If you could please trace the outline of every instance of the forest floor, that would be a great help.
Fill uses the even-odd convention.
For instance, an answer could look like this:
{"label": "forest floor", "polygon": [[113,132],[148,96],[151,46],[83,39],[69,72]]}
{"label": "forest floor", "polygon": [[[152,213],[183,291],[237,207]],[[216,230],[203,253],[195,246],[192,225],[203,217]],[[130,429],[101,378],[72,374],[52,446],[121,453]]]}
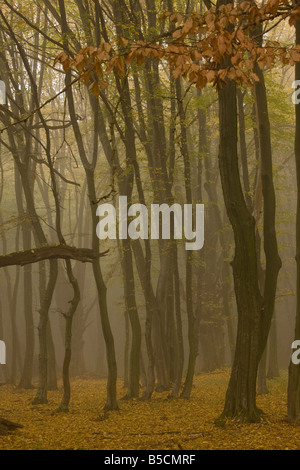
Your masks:
{"label": "forest floor", "polygon": [[[136,400],[119,402],[120,410],[104,416],[102,408],[105,402],[106,384],[104,380],[87,379],[73,380],[72,385],[72,399],[69,413],[54,413],[59,404],[62,391],[49,392],[49,404],[34,406],[30,403],[35,394],[34,390],[20,390],[10,385],[0,386],[0,416],[24,425],[24,427],[8,436],[0,436],[0,450],[17,449],[104,449],[108,450],[127,449],[173,450],[222,449],[300,449],[300,426],[288,424],[285,420],[286,416],[286,399],[287,375],[283,372],[281,378],[268,381],[269,393],[258,397],[258,405],[265,413],[260,424],[240,424],[229,421],[222,427],[215,426],[214,421],[222,411],[229,375],[229,371],[218,371],[213,373],[200,375],[195,378],[195,386],[190,400],[177,399],[169,400],[166,393],[161,394],[155,393],[151,401],[143,402]],[[121,397],[124,392],[120,381],[118,390]]]}

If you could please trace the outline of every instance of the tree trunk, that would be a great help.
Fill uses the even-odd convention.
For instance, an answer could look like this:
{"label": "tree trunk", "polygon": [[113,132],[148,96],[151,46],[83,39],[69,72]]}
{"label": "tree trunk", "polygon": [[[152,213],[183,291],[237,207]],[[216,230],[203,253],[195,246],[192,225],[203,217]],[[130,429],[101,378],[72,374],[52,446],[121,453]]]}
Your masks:
{"label": "tree trunk", "polygon": [[64,392],[61,403],[58,410],[60,411],[69,412],[69,404],[71,395],[71,391],[69,375],[70,366],[72,351],[72,328],[73,318],[78,306],[80,299],[80,292],[77,280],[73,276],[72,266],[70,260],[67,260],[66,266],[68,278],[72,285],[74,293],[73,299],[71,300],[70,305],[69,311],[65,315],[66,324],[65,327],[65,354],[63,366],[63,378]]}
{"label": "tree trunk", "polygon": [[[189,351],[188,368],[183,389],[180,397],[188,399],[190,396],[193,384],[196,360],[198,352],[198,341],[195,315],[193,309],[193,284],[193,252],[188,251],[186,257],[186,302],[188,322],[188,333]],[[178,111],[180,119],[181,139],[181,148],[184,164],[184,175],[186,199],[187,204],[192,204],[191,172],[190,159],[187,142],[186,118],[184,108],[180,79],[176,79],[176,97],[178,101]]]}
{"label": "tree trunk", "polygon": [[280,376],[279,369],[278,360],[278,356],[277,333],[277,327],[276,312],[275,310],[271,325],[269,339],[269,355],[268,368],[267,377],[268,379],[272,379]]}
{"label": "tree trunk", "polygon": [[50,318],[48,318],[47,327],[47,349],[48,363],[47,370],[48,368],[47,389],[53,391],[54,391],[58,389],[57,383],[56,364],[56,358],[55,349],[52,332],[51,322]]}
{"label": "tree trunk", "polygon": [[257,389],[258,395],[266,394],[269,393],[267,386],[266,376],[267,356],[267,348],[266,348],[260,361],[258,371],[258,385]]}
{"label": "tree trunk", "polygon": [[[34,355],[34,344],[35,346],[34,333],[33,308],[32,297],[32,267],[30,263],[29,265],[24,267],[23,279],[24,287],[24,312],[25,318],[26,340],[25,354],[22,375],[19,384],[19,388],[29,389],[32,388],[32,371]],[[31,231],[26,220],[23,226],[23,249],[25,250],[30,249],[31,243]]]}
{"label": "tree trunk", "polygon": [[174,385],[171,393],[171,397],[176,398],[178,397],[181,385],[183,373],[184,363],[184,353],[183,338],[182,325],[181,310],[180,289],[179,276],[177,254],[177,247],[175,246],[174,271],[174,280],[175,302],[176,330],[177,334],[177,346],[178,350],[177,365],[176,376]]}
{"label": "tree trunk", "polygon": [[[297,205],[296,228],[296,268],[297,272],[296,297],[296,315],[295,340],[300,340],[300,105],[296,103],[295,108],[296,119],[295,142],[296,176],[297,180]],[[299,365],[294,364],[290,360],[288,383],[288,421],[293,422],[299,421],[300,415],[300,370]],[[297,20],[295,24],[296,32],[296,45],[300,45],[300,20]],[[300,80],[300,64],[298,61],[295,66],[295,80]]]}
{"label": "tree trunk", "polygon": [[47,381],[48,371],[48,362],[47,339],[48,314],[56,283],[58,272],[57,261],[53,260],[49,262],[50,268],[48,284],[43,296],[40,311],[40,317],[38,329],[39,339],[39,384],[35,399],[33,400],[33,404],[44,404],[48,402],[47,397],[47,393],[48,385]]}
{"label": "tree trunk", "polygon": [[148,359],[147,382],[146,389],[143,394],[142,399],[146,400],[150,399],[154,390],[155,382],[155,358],[152,341],[152,328],[154,315],[158,315],[156,301],[153,290],[150,277],[150,260],[148,259],[147,252],[149,255],[149,250],[146,251],[146,258],[145,260],[142,248],[139,240],[134,240],[132,244],[135,260],[143,291],[146,303],[146,316],[145,337]]}
{"label": "tree trunk", "polygon": [[[99,254],[99,242],[96,231],[97,224],[96,207],[95,202],[97,199],[95,185],[95,166],[97,162],[98,154],[98,134],[99,116],[97,112],[97,104],[95,98],[91,98],[92,108],[94,112],[94,135],[92,163],[90,163],[87,157],[81,132],[77,120],[72,89],[68,88],[66,94],[68,102],[70,117],[81,161],[85,170],[92,222],[92,247],[95,253]],[[108,368],[107,393],[107,398],[105,406],[105,410],[113,410],[118,409],[116,385],[117,379],[117,368],[114,341],[109,318],[107,304],[107,289],[103,279],[99,260],[97,257],[92,263],[93,272],[97,290],[102,329],[106,347],[106,356]],[[64,47],[68,50],[68,38],[65,33],[68,29],[64,0],[59,0],[59,5],[61,20],[61,30],[64,35]],[[69,72],[66,76],[66,85],[70,85],[71,77]]]}
{"label": "tree trunk", "polygon": [[260,413],[256,405],[256,380],[258,367],[259,331],[262,302],[258,284],[255,231],[255,221],[248,210],[244,198],[240,180],[237,149],[237,124],[236,85],[232,81],[228,81],[219,92],[219,114],[220,136],[219,159],[220,172],[225,204],[228,216],[233,228],[235,243],[235,255],[232,263],[238,315],[238,322],[237,341],[231,375],[226,397],[224,410],[221,417],[238,417],[242,420],[256,421],[260,418]]}
{"label": "tree trunk", "polygon": [[129,385],[129,359],[130,339],[130,329],[129,318],[127,310],[124,312],[125,324],[125,335],[124,356],[124,387],[128,389]]}

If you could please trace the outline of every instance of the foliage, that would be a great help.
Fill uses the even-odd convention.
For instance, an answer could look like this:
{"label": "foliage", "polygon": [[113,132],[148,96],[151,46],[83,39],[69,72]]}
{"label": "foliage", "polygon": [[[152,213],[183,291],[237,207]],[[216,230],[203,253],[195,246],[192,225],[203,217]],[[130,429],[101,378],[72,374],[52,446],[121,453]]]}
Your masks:
{"label": "foliage", "polygon": [[227,78],[252,87],[254,82],[259,81],[258,76],[252,71],[256,61],[260,69],[273,67],[276,59],[284,66],[288,64],[293,65],[300,60],[300,46],[289,47],[282,45],[277,41],[269,40],[262,46],[259,41],[263,34],[257,27],[260,23],[271,21],[279,17],[277,24],[288,17],[290,27],[300,18],[300,6],[292,6],[285,0],[272,0],[259,7],[249,1],[244,1],[235,5],[231,3],[221,6],[217,11],[214,5],[202,15],[194,11],[191,15],[169,12],[164,13],[163,17],[169,18],[171,24],[184,23],[175,29],[173,28],[150,41],[140,40],[132,42],[121,36],[112,44],[104,42],[98,47],[90,46],[82,49],[74,59],[70,58],[66,52],[59,53],[54,63],[61,62],[66,73],[72,67],[76,68],[81,76],[81,80],[88,84],[93,70],[98,78],[88,87],[97,98],[101,90],[105,90],[109,83],[103,79],[104,74],[110,74],[113,70],[120,79],[126,72],[126,67],[136,61],[137,65],[142,65],[147,57],[158,60],[167,59],[175,79],[182,76],[202,90],[208,82],[220,88]]}
{"label": "foliage", "polygon": [[[167,400],[167,394],[154,394],[152,402],[146,402],[135,400],[128,402],[120,401],[120,411],[102,415],[101,406],[105,400],[105,382],[92,379],[86,380],[77,380],[72,384],[73,396],[69,414],[52,412],[59,403],[60,392],[49,392],[49,406],[33,406],[29,404],[34,391],[20,391],[11,386],[3,386],[1,392],[1,413],[9,419],[17,419],[25,427],[12,435],[0,438],[0,449],[158,449],[187,450],[210,449],[299,449],[299,428],[285,422],[286,378],[285,374],[279,379],[269,381],[270,394],[258,397],[258,405],[266,411],[261,424],[243,425],[228,420],[225,427],[221,428],[214,425],[214,420],[222,410],[224,395],[229,375],[227,371],[216,371],[210,374],[204,374],[195,378],[195,387],[190,400],[179,399]],[[123,392],[119,382],[119,393]]]}

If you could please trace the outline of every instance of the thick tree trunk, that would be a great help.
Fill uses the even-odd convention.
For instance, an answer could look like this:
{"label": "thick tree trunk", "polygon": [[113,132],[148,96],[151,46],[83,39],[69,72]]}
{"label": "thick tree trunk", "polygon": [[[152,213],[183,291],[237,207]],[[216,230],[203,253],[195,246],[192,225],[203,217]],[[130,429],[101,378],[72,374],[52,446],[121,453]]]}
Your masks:
{"label": "thick tree trunk", "polygon": [[[254,69],[260,80],[255,85],[255,98],[258,127],[262,187],[264,210],[264,249],[266,257],[266,274],[262,298],[260,294],[255,235],[256,222],[250,214],[245,202],[240,180],[237,155],[236,85],[229,80],[219,93],[220,149],[219,158],[222,186],[227,213],[233,228],[235,240],[235,256],[232,264],[238,313],[238,322],[237,341],[234,361],[224,409],[223,416],[238,416],[249,421],[255,421],[259,419],[260,413],[256,406],[256,376],[259,362],[265,349],[274,308],[278,273],[281,266],[281,261],[279,257],[275,229],[275,212],[276,206],[272,170],[272,156],[266,92],[263,74],[256,63]],[[217,4],[229,3],[225,0]]]}
{"label": "thick tree trunk", "polygon": [[268,390],[266,378],[267,355],[267,348],[266,348],[260,361],[258,371],[258,379],[257,392],[259,395],[266,394],[269,392]]}
{"label": "thick tree trunk", "polygon": [[[296,176],[297,178],[297,205],[296,228],[296,267],[297,271],[296,292],[296,315],[295,340],[300,340],[300,105],[296,103],[295,108],[296,119],[295,142]],[[300,417],[300,370],[299,365],[294,364],[290,361],[289,369],[288,388],[288,421],[293,422],[299,421]],[[296,44],[300,45],[300,20],[297,20],[295,25],[296,31]],[[295,66],[295,80],[300,80],[300,64],[298,61]]]}
{"label": "thick tree trunk", "polygon": [[259,331],[262,302],[258,284],[255,231],[255,221],[248,210],[244,198],[239,175],[237,148],[237,123],[236,86],[232,81],[228,81],[219,92],[219,115],[220,135],[219,162],[221,179],[225,203],[228,216],[233,228],[235,243],[235,255],[232,263],[238,315],[238,323],[237,340],[234,360],[223,413],[220,417],[238,417],[242,420],[255,421],[259,419],[260,413],[256,405],[256,383],[259,355]]}

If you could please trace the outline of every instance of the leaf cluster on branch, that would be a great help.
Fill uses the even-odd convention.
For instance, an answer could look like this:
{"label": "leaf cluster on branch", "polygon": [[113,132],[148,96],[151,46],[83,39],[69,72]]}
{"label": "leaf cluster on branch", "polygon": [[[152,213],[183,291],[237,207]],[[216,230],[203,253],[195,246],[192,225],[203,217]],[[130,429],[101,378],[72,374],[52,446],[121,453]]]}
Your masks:
{"label": "leaf cluster on branch", "polygon": [[[113,72],[120,78],[124,76],[127,68],[135,61],[139,67],[148,58],[168,61],[175,79],[181,76],[201,90],[208,82],[220,89],[227,78],[248,86],[253,86],[253,82],[259,80],[253,69],[256,61],[261,69],[272,68],[277,60],[283,65],[293,65],[300,60],[300,46],[285,46],[276,41],[269,40],[262,45],[260,39],[266,32],[261,32],[257,25],[278,19],[276,24],[288,18],[290,27],[300,18],[300,4],[293,5],[285,0],[271,0],[259,7],[250,1],[244,1],[237,5],[232,4],[222,5],[218,9],[214,6],[203,14],[194,12],[188,16],[180,13],[165,12],[162,17],[170,19],[171,30],[149,41],[141,40],[131,42],[128,38],[120,37],[111,43],[104,42],[98,47],[90,46],[82,49],[75,58],[70,58],[64,51],[55,58],[55,64],[61,62],[66,73],[74,67],[94,95],[99,96],[101,90],[106,90],[108,83],[104,76]],[[96,77],[91,82],[91,77]]]}

